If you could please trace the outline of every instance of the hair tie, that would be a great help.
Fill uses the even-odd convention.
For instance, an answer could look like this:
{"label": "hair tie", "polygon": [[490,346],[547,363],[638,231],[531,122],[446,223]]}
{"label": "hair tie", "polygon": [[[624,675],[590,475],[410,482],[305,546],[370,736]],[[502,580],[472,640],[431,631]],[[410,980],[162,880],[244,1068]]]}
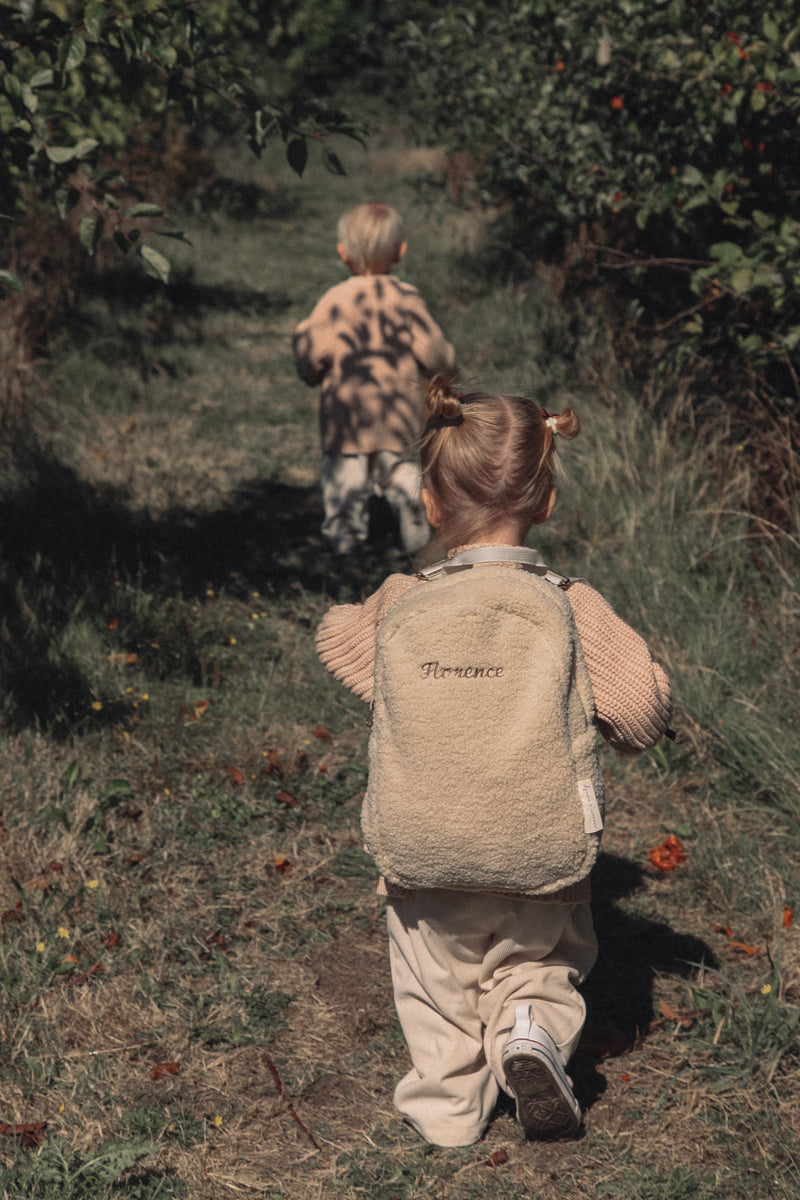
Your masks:
{"label": "hair tie", "polygon": [[459,413],[452,417],[447,417],[442,414],[430,419],[428,423],[429,428],[440,429],[462,425],[464,420],[463,409],[461,404]]}
{"label": "hair tie", "polygon": [[554,435],[558,432],[558,419],[556,416],[548,414],[546,410],[542,407],[542,415],[544,419],[545,426],[551,430]]}

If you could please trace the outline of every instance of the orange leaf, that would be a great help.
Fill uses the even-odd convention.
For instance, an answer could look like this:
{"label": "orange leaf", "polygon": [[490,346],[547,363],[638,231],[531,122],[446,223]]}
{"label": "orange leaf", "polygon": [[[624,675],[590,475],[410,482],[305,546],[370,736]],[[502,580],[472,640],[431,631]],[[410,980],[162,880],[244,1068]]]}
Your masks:
{"label": "orange leaf", "polygon": [[787,906],[784,906],[782,916],[782,926],[787,929],[792,926],[794,919],[794,914],[792,909]]}
{"label": "orange leaf", "polygon": [[739,941],[732,940],[729,944],[733,949],[738,950],[744,953],[748,956],[752,956],[760,952],[760,948],[756,946],[748,945]]}
{"label": "orange leaf", "polygon": [[495,1167],[508,1161],[508,1153],[503,1149],[498,1149],[492,1153],[486,1161],[486,1166]]}
{"label": "orange leaf", "polygon": [[179,1074],[180,1064],[176,1062],[162,1062],[154,1065],[150,1072],[150,1078],[157,1080],[163,1079],[168,1076]]}
{"label": "orange leaf", "polygon": [[673,870],[686,860],[687,856],[679,838],[674,835],[669,835],[662,844],[650,850],[649,857],[652,863],[659,869],[665,871]]}
{"label": "orange leaf", "polygon": [[288,808],[293,808],[297,806],[298,802],[295,796],[291,793],[285,790],[281,790],[276,795],[275,800]]}
{"label": "orange leaf", "polygon": [[725,934],[729,938],[733,938],[734,936],[732,929],[729,927],[721,925],[714,925],[712,928],[714,932],[720,932]]}
{"label": "orange leaf", "polygon": [[332,741],[332,736],[328,730],[324,726],[320,724],[313,731],[313,736],[322,741],[327,742]]}
{"label": "orange leaf", "polygon": [[41,1122],[26,1124],[7,1124],[0,1122],[0,1136],[13,1137],[25,1148],[41,1145],[47,1126],[47,1122]]}
{"label": "orange leaf", "polygon": [[107,627],[111,630],[118,628],[119,624],[119,618],[114,617],[107,623]]}
{"label": "orange leaf", "polygon": [[204,715],[210,705],[210,701],[194,701],[193,708],[194,718],[198,719]]}
{"label": "orange leaf", "polygon": [[231,778],[233,784],[236,786],[243,784],[244,777],[242,771],[236,767],[228,766],[227,770]]}
{"label": "orange leaf", "polygon": [[80,960],[72,954],[67,954],[64,959],[64,963],[70,963],[78,965]]}
{"label": "orange leaf", "polygon": [[664,1000],[660,997],[659,1002],[659,1008],[662,1015],[669,1020],[679,1021],[680,1019],[677,1012]]}
{"label": "orange leaf", "polygon": [[291,871],[293,864],[283,855],[275,852],[274,859],[274,865],[277,870],[282,873],[287,873]]}
{"label": "orange leaf", "polygon": [[114,949],[118,945],[120,938],[119,932],[113,929],[107,936],[104,942],[105,947],[109,949]]}

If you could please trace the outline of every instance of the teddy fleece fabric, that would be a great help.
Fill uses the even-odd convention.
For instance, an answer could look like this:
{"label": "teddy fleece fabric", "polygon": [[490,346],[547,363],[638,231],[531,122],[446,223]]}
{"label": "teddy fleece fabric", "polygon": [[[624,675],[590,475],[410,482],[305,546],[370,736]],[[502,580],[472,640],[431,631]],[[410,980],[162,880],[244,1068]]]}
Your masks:
{"label": "teddy fleece fabric", "polygon": [[456,353],[432,317],[416,288],[389,275],[354,275],[330,289],[295,331],[293,345],[298,374],[310,386],[321,384],[320,425],[322,453],[340,456],[390,451],[401,454],[416,442],[422,429],[422,395],[419,377],[453,373]]}
{"label": "teddy fleece fabric", "polygon": [[[616,614],[610,604],[585,581],[573,581],[565,593],[572,611],[591,682],[596,723],[606,741],[622,754],[636,754],[655,745],[667,730],[673,708],[669,680],[662,667],[653,660],[646,642]],[[429,586],[414,575],[392,574],[364,603],[335,606],[328,611],[317,630],[316,647],[321,661],[335,677],[368,704],[372,700],[377,630],[395,602],[413,587]]]}
{"label": "teddy fleece fabric", "polygon": [[592,691],[569,602],[560,589],[541,578],[494,564],[433,580],[399,598],[387,615],[378,633],[368,787],[361,814],[366,846],[386,880],[402,887],[535,895],[557,892],[586,878],[595,860],[602,827],[603,782],[597,756]]}

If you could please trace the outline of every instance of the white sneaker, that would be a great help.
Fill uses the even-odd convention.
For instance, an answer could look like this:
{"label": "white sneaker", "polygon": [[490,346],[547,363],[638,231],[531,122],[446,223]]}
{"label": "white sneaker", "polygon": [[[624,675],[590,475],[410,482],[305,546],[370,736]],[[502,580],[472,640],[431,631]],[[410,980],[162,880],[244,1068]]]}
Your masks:
{"label": "white sneaker", "polygon": [[530,1138],[553,1139],[574,1136],[580,1128],[582,1115],[580,1107],[573,1093],[571,1080],[565,1071],[566,1061],[550,1035],[532,1020],[530,1005],[517,1005],[515,1009],[515,1026],[503,1050],[501,1059],[505,1075],[517,1101],[517,1118]]}

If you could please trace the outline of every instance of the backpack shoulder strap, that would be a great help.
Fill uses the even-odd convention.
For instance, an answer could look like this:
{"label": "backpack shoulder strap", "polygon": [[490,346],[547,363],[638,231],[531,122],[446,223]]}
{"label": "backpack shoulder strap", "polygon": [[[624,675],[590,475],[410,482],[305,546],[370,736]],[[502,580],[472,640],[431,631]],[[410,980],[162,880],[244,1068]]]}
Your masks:
{"label": "backpack shoulder strap", "polygon": [[427,581],[470,569],[474,566],[486,564],[512,563],[519,569],[535,574],[563,590],[567,589],[575,580],[547,569],[538,551],[524,547],[511,547],[485,546],[461,551],[450,558],[441,560],[418,572],[418,578]]}

